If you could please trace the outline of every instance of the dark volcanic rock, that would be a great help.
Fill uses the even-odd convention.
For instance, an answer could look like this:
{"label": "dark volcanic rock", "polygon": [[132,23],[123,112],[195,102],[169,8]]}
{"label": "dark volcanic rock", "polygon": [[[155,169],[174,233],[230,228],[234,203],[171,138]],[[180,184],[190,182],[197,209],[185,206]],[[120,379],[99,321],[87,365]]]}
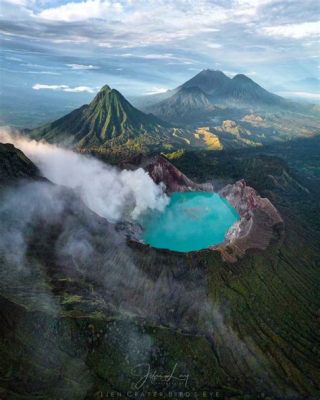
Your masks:
{"label": "dark volcanic rock", "polygon": [[260,197],[254,189],[246,185],[246,181],[242,180],[230,185],[228,185],[220,191],[220,195],[226,198],[236,209],[240,215],[241,219],[230,228],[226,235],[226,240],[224,244],[218,247],[221,251],[224,258],[229,261],[236,261],[238,257],[243,256],[248,249],[258,249],[265,250],[273,239],[277,239],[281,238],[283,234],[284,224],[282,219],[279,213],[269,199]]}
{"label": "dark volcanic rock", "polygon": [[39,178],[40,176],[38,168],[18,149],[14,147],[14,145],[7,143],[0,143],[0,184],[6,183],[19,178]]}
{"label": "dark volcanic rock", "polygon": [[[0,238],[9,238],[2,248],[10,256],[7,260],[0,256],[0,367],[1,374],[0,399],[85,399],[104,398],[111,393],[119,393],[123,398],[136,385],[138,377],[133,372],[137,365],[150,365],[150,370],[168,373],[177,366],[175,377],[184,374],[190,378],[187,389],[197,393],[216,393],[219,398],[310,399],[318,399],[320,376],[318,343],[319,321],[319,234],[306,227],[305,220],[296,219],[296,209],[286,211],[282,206],[281,213],[286,219],[286,239],[280,249],[271,245],[258,255],[253,252],[238,263],[223,263],[218,249],[189,253],[178,253],[151,248],[138,242],[127,244],[124,237],[128,231],[135,233],[135,226],[119,223],[114,229],[108,222],[86,209],[82,203],[53,185],[49,189],[52,196],[39,197],[44,192],[34,190],[36,186],[49,186],[31,179],[31,190],[17,193],[19,208],[7,201],[1,209]],[[249,237],[254,246],[269,231],[276,237],[282,225],[281,218],[270,202],[260,196],[243,181],[224,187],[222,194],[238,209],[243,221],[250,228],[235,239],[239,241]],[[140,396],[148,399],[149,393],[163,393],[163,398],[172,398],[172,393],[181,393],[181,382],[154,382],[150,381]],[[157,168],[175,185],[170,167],[161,160]],[[42,211],[45,221],[23,218],[30,210]],[[180,179],[181,188],[195,187],[193,182],[174,170]],[[25,246],[17,246],[15,232],[25,232]],[[311,193],[302,192],[301,210],[305,208]],[[281,201],[293,204],[292,197],[280,197]],[[232,245],[224,244],[225,254],[232,250]],[[291,189],[288,184],[279,194],[286,193]],[[264,186],[257,186],[262,194]],[[319,197],[311,197],[311,201],[317,201]],[[58,203],[63,207],[52,207]]]}
{"label": "dark volcanic rock", "polygon": [[185,175],[172,164],[163,156],[157,156],[143,160],[142,161],[141,166],[146,170],[154,181],[158,184],[162,181],[166,187],[166,191],[169,193],[175,192],[194,191],[213,191],[213,186],[211,183],[207,183],[199,184],[194,182]]}
{"label": "dark volcanic rock", "polygon": [[[223,259],[229,262],[234,262],[245,255],[246,251],[250,249],[255,249],[264,250],[268,247],[272,240],[278,240],[283,237],[284,223],[279,213],[269,199],[260,197],[258,193],[243,180],[241,180],[233,184],[230,184],[221,189],[219,194],[227,199],[232,206],[237,210],[241,218],[229,230],[226,235],[225,240],[222,244],[210,247],[212,250],[221,252]],[[194,182],[175,167],[165,158],[159,156],[140,161],[141,165],[149,174],[156,183],[163,182],[166,186],[167,193],[198,190],[201,191],[214,191],[212,183],[199,184]]]}

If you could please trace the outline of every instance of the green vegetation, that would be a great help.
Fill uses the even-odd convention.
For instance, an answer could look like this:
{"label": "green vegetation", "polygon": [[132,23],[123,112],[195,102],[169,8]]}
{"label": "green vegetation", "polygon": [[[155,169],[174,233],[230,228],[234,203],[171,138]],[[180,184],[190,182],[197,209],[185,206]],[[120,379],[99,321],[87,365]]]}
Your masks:
{"label": "green vegetation", "polygon": [[122,145],[131,148],[133,144],[133,140],[143,135],[142,141],[150,141],[155,144],[159,138],[167,130],[167,124],[159,120],[154,116],[145,114],[132,106],[117,90],[113,89],[106,85],[99,92],[89,105],[85,105],[54,122],[29,132],[30,137],[37,139],[44,139],[50,143],[58,143],[80,148],[95,148]]}
{"label": "green vegetation", "polygon": [[[112,391],[121,393],[123,398],[129,398],[127,393],[137,381],[135,367],[142,363],[161,373],[170,373],[177,363],[177,374],[189,375],[188,391],[213,392],[226,399],[272,400],[295,399],[317,399],[320,395],[320,273],[319,179],[309,170],[309,163],[301,147],[310,146],[310,157],[317,166],[318,141],[286,145],[287,152],[280,146],[256,150],[225,152],[180,152],[170,159],[186,174],[199,181],[212,181],[217,185],[243,178],[275,204],[285,221],[285,236],[282,243],[274,243],[264,252],[251,251],[235,265],[222,262],[220,254],[207,251],[185,255],[159,251],[130,243],[130,258],[125,257],[125,247],[112,243],[106,223],[91,213],[78,212],[76,203],[71,203],[61,220],[28,227],[27,261],[34,266],[33,274],[11,281],[3,258],[0,288],[0,398],[32,400],[39,399],[90,399],[102,398]],[[72,220],[78,223],[95,252],[78,267],[71,258],[62,259],[55,255],[63,222]],[[168,392],[181,390],[181,382],[175,381],[167,387],[161,383],[148,381],[144,389],[146,399],[154,398],[148,391],[163,391],[163,398],[170,398]],[[107,284],[119,272],[125,275],[120,285]],[[290,153],[290,166],[280,157]],[[129,264],[137,269],[124,269]]]}
{"label": "green vegetation", "polygon": [[117,90],[104,86],[90,104],[81,107],[53,122],[32,130],[25,130],[24,133],[35,139],[43,139],[51,143],[55,143],[85,152],[89,152],[113,163],[117,163],[125,158],[130,158],[141,153],[148,154],[157,152],[172,153],[180,149],[189,151],[194,149],[225,150],[254,147],[258,148],[267,144],[283,142],[300,137],[314,137],[319,131],[319,116],[314,108],[293,103],[266,91],[250,79],[241,74],[231,79],[221,72],[205,70],[172,92],[171,96],[145,109],[147,113],[141,111],[131,105]]}
{"label": "green vegetation", "polygon": [[174,160],[175,159],[180,158],[184,155],[185,151],[186,150],[181,149],[179,149],[175,151],[170,153],[163,153],[164,156],[170,160]]}

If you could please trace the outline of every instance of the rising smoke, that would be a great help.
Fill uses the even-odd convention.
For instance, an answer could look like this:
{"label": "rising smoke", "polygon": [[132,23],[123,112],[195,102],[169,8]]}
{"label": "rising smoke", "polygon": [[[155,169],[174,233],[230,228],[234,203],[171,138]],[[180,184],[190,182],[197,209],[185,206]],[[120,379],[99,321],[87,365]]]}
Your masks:
{"label": "rising smoke", "polygon": [[164,185],[156,185],[146,171],[140,168],[134,171],[122,170],[112,167],[94,158],[78,154],[70,150],[46,143],[28,139],[7,128],[0,128],[0,142],[13,144],[27,155],[39,168],[43,176],[56,184],[68,187],[77,191],[86,205],[93,211],[112,222],[125,218],[137,219],[140,214],[148,210],[161,210],[168,204],[168,197],[164,194]]}
{"label": "rising smoke", "polygon": [[[1,295],[37,310],[43,310],[58,318],[65,309],[56,293],[68,302],[75,297],[86,299],[85,314],[99,312],[104,315],[135,316],[157,326],[165,326],[174,332],[178,330],[206,337],[210,344],[219,348],[220,361],[231,378],[235,372],[233,368],[235,358],[238,370],[245,374],[249,369],[257,379],[263,378],[269,386],[270,379],[264,371],[269,369],[250,340],[239,338],[223,315],[227,313],[210,302],[208,296],[206,262],[200,257],[195,261],[178,254],[161,254],[155,251],[145,252],[134,251],[107,220],[114,221],[128,216],[135,218],[149,208],[161,209],[168,202],[162,187],[155,185],[149,176],[141,169],[134,171],[120,171],[96,160],[55,146],[30,141],[1,130],[0,141],[12,143],[23,151],[39,168],[44,176],[60,186],[41,181],[37,182],[26,182],[0,193],[0,283]],[[123,359],[127,358],[132,366],[147,362],[153,353],[156,341],[152,334],[142,332],[133,324],[127,322],[121,332],[117,323],[105,324],[104,330],[109,333],[101,339],[102,345],[111,343]],[[52,354],[59,354],[61,348],[65,345],[57,333],[48,328]],[[36,349],[46,344],[42,336],[35,330],[31,336]],[[66,374],[66,361],[57,357],[54,364]],[[79,193],[84,203],[100,217],[89,211],[71,190],[67,190],[61,186],[66,186]],[[91,388],[91,376],[87,375],[84,392]],[[105,364],[109,362],[108,353],[99,355]],[[65,291],[60,282],[71,282]],[[75,302],[74,308],[82,313],[81,305]]]}

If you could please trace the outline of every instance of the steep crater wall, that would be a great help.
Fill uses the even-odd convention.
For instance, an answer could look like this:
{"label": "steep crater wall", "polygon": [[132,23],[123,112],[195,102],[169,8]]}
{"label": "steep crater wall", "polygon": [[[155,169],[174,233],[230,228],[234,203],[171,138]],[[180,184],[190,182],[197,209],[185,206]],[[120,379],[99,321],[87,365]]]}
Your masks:
{"label": "steep crater wall", "polygon": [[[259,250],[266,250],[269,245],[272,241],[280,241],[284,234],[284,223],[280,214],[273,204],[266,198],[262,198],[252,187],[248,186],[244,180],[240,180],[233,184],[229,184],[221,189],[218,193],[223,197],[236,209],[240,216],[240,220],[230,227],[225,237],[225,241],[221,244],[210,247],[210,250],[220,252],[224,260],[228,262],[236,262],[239,258],[243,257],[248,250],[258,249]],[[165,157],[159,156],[148,158],[141,158],[139,165],[145,169],[156,183],[163,182],[166,186],[167,193],[189,191],[215,191],[213,183],[203,183],[201,184],[194,182],[185,175],[169,162]],[[137,240],[137,234],[134,238],[129,234],[130,239]],[[170,251],[161,249],[157,251]]]}

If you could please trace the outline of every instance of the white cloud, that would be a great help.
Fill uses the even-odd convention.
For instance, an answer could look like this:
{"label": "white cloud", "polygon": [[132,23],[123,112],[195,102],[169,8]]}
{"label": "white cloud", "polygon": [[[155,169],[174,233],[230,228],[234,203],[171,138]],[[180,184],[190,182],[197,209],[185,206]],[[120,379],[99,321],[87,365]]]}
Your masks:
{"label": "white cloud", "polygon": [[137,58],[149,60],[162,60],[180,63],[185,64],[194,64],[195,62],[194,60],[178,56],[171,53],[166,53],[162,54],[158,53],[144,54],[145,55],[129,53],[124,53],[119,56],[126,58]]}
{"label": "white cloud", "polygon": [[[104,51],[101,66],[109,64],[113,70],[116,65],[125,66],[126,73],[131,73],[132,63],[126,64],[127,59],[151,61],[153,66],[157,64],[162,68],[171,64],[184,64],[185,70],[195,65],[207,68],[213,65],[215,61],[220,61],[223,68],[237,71],[241,60],[241,70],[257,69],[259,75],[261,65],[274,65],[280,74],[281,66],[288,61],[294,62],[291,69],[299,69],[301,63],[308,64],[307,58],[317,52],[316,37],[318,30],[316,23],[312,22],[316,14],[317,0],[310,0],[302,3],[297,0],[282,2],[278,0],[174,0],[59,0],[6,0],[13,2],[29,3],[24,7],[4,5],[2,14],[4,20],[3,31],[13,43],[15,36],[35,40],[34,45],[59,47],[62,52],[70,51],[79,57],[75,62],[92,65],[100,65],[97,48]],[[302,38],[293,46],[287,38]],[[161,71],[155,70],[148,73],[156,75]],[[178,76],[176,70],[172,69],[172,76]],[[111,58],[119,57],[113,64]],[[120,60],[122,52],[127,53]],[[89,56],[83,62],[83,55]],[[22,14],[22,9],[28,9]]]}
{"label": "white cloud", "polygon": [[223,72],[227,75],[231,77],[233,77],[238,74],[240,73],[250,77],[250,76],[253,77],[251,76],[255,76],[258,74],[255,71],[241,72],[238,70],[239,71],[224,70]]}
{"label": "white cloud", "polygon": [[168,88],[158,87],[153,87],[153,88],[145,93],[146,95],[159,94],[164,93],[168,91]]}
{"label": "white cloud", "polygon": [[27,0],[3,0],[4,3],[13,4],[11,5],[26,6],[31,4],[29,3],[33,3],[33,1]]}
{"label": "white cloud", "polygon": [[6,60],[13,61],[22,62],[23,60],[19,58],[15,57],[6,57],[5,56]]}
{"label": "white cloud", "polygon": [[39,83],[35,84],[31,87],[35,90],[62,90],[68,87],[69,86],[63,85],[56,85],[38,84]]}
{"label": "white cloud", "polygon": [[237,71],[225,70],[223,72],[230,77],[232,77],[236,75],[237,75],[238,72]]}
{"label": "white cloud", "polygon": [[74,64],[65,64],[69,67],[74,70],[95,70],[100,68],[97,66],[92,65],[90,64],[91,65]]}
{"label": "white cloud", "polygon": [[[98,26],[97,31],[95,25],[90,24],[81,34],[90,36],[90,32],[95,31],[99,32],[99,37],[93,39],[96,46],[109,48],[116,47],[121,48],[144,47],[151,44],[183,40],[199,34],[219,32],[219,24],[231,19],[233,13],[226,7],[222,7],[209,0],[200,0],[196,2],[181,0],[173,2],[165,0],[161,1],[155,0],[118,0],[83,0],[78,2],[72,1],[56,7],[45,8],[34,14],[40,23],[47,23],[47,21],[64,22],[68,23],[80,21],[87,22],[93,19],[99,19],[106,21],[104,25]],[[75,39],[70,35],[65,38],[72,41]],[[75,41],[80,42],[79,36]],[[52,37],[47,38],[52,41]]]}
{"label": "white cloud", "polygon": [[162,54],[147,54],[143,55],[128,53],[124,53],[120,55],[122,56],[120,57],[131,58],[138,58],[154,60],[163,60],[161,59],[168,60],[175,60],[179,59],[179,58],[170,53]]}
{"label": "white cloud", "polygon": [[61,75],[60,73],[51,71],[23,71],[23,73],[31,74],[40,75],[38,74],[47,75]]}
{"label": "white cloud", "polygon": [[[32,6],[28,7],[32,21],[29,28],[23,31],[34,37],[38,38],[39,32],[43,29],[41,39],[57,44],[64,43],[89,44],[93,46],[108,48],[140,48],[154,45],[172,43],[176,46],[178,41],[183,43],[189,40],[195,42],[198,37],[199,43],[198,47],[203,51],[207,46],[202,44],[208,41],[209,36],[212,40],[212,45],[208,48],[217,49],[223,44],[224,39],[220,38],[222,44],[216,42],[215,32],[226,32],[228,36],[236,29],[251,30],[259,35],[264,34],[273,35],[272,30],[280,26],[282,19],[276,17],[271,19],[265,8],[278,0],[233,0],[229,2],[214,0],[177,0],[173,1],[165,0],[66,0],[62,3],[53,1],[43,0],[36,3],[38,7]],[[265,26],[268,19],[280,21],[275,26],[259,27]],[[13,29],[16,36],[21,36],[21,29]],[[71,24],[81,21],[81,25]],[[290,15],[285,22],[290,22]],[[13,1],[28,1],[26,0],[9,0]],[[101,21],[91,21],[97,18]],[[52,21],[58,24],[51,25]]]}
{"label": "white cloud", "polygon": [[207,46],[208,48],[217,49],[221,48],[222,46],[221,44],[217,43],[208,43]]}
{"label": "white cloud", "polygon": [[258,7],[260,6],[269,4],[274,3],[277,1],[275,0],[237,0],[237,5],[241,7],[247,6],[252,7]]}
{"label": "white cloud", "polygon": [[220,31],[220,29],[209,27],[199,27],[199,31],[203,33],[218,32]]}
{"label": "white cloud", "polygon": [[87,86],[83,86],[71,87],[67,85],[55,85],[41,84],[37,83],[32,86],[33,90],[50,90],[68,92],[78,93],[85,92],[89,93],[93,93],[96,91],[92,88]]}
{"label": "white cloud", "polygon": [[299,97],[309,99],[320,100],[320,93],[316,93],[299,91],[295,91],[291,92],[281,92],[281,95],[287,97]]}
{"label": "white cloud", "polygon": [[49,20],[70,22],[75,21],[81,21],[95,18],[100,19],[104,19],[108,14],[119,13],[122,11],[122,7],[121,3],[117,2],[113,2],[106,0],[88,0],[80,2],[70,2],[60,6],[46,9],[39,13],[38,16],[41,18]]}
{"label": "white cloud", "polygon": [[99,42],[98,45],[98,47],[111,48],[113,47],[112,43],[106,42]]}
{"label": "white cloud", "polygon": [[315,22],[306,22],[294,24],[279,25],[275,26],[267,27],[263,28],[263,32],[270,36],[281,37],[286,37],[290,38],[299,39],[309,37],[316,37],[320,36],[320,20]]}

